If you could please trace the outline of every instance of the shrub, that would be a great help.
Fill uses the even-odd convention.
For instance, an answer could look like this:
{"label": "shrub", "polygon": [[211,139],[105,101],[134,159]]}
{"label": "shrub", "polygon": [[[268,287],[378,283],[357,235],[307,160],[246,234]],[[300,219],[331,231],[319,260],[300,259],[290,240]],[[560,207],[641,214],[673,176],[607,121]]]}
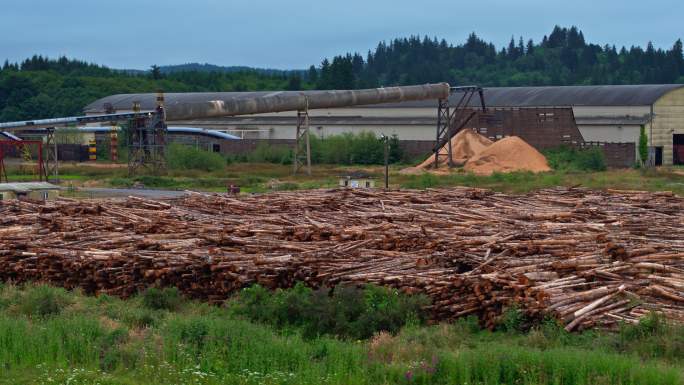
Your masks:
{"label": "shrub", "polygon": [[[376,135],[370,132],[363,132],[358,134],[346,133],[339,135],[334,135],[324,138],[320,138],[315,135],[310,136],[311,157],[313,163],[336,164],[348,165],[355,164],[384,164],[384,144]],[[253,152],[245,157],[237,156],[232,157],[237,161],[261,162],[283,164],[291,164],[293,159],[293,152],[291,148],[284,146],[275,146],[267,144],[260,144]],[[390,138],[389,159],[390,163],[395,163],[401,161],[405,155],[399,145],[399,141],[396,135]]]}
{"label": "shrub", "polygon": [[142,303],[145,308],[156,310],[166,310],[173,311],[177,310],[180,306],[182,299],[179,294],[178,289],[174,287],[175,288],[166,288],[162,289],[156,288],[148,288],[142,295]]}
{"label": "shrub", "polygon": [[271,145],[266,143],[260,143],[254,151],[247,155],[248,162],[263,163],[288,164],[292,164],[293,150],[286,146]]}
{"label": "shrub", "polygon": [[524,322],[525,322],[525,317],[519,306],[516,304],[514,304],[505,310],[501,317],[500,324],[500,328],[508,332],[517,332],[522,331]]}
{"label": "shrub", "polygon": [[646,134],[645,126],[641,124],[640,128],[640,132],[638,146],[639,158],[640,156],[639,162],[643,165],[647,161],[648,157],[648,138]]}
{"label": "shrub", "polygon": [[310,338],[325,334],[352,339],[365,339],[380,331],[395,333],[408,323],[423,323],[424,316],[421,310],[429,301],[423,296],[409,296],[401,294],[397,290],[370,285],[363,288],[352,286],[337,286],[331,291],[324,289],[311,290],[299,282],[294,288],[272,292],[258,285],[243,290],[237,298],[231,303],[233,311],[252,320],[273,325],[279,328],[293,327],[301,330],[305,337]]}
{"label": "shrub", "polygon": [[18,307],[20,312],[30,317],[45,318],[61,313],[64,308],[68,306],[71,302],[65,290],[60,288],[55,288],[45,285],[39,285],[26,290],[19,302]]}
{"label": "shrub", "polygon": [[216,171],[225,168],[227,161],[219,154],[176,143],[172,143],[167,148],[167,163],[169,168],[178,170],[189,169],[193,169],[205,171]]}
{"label": "shrub", "polygon": [[546,156],[550,166],[556,170],[585,171],[602,171],[606,169],[605,158],[603,151],[599,148],[577,149],[566,146],[563,146],[544,151],[544,155]]}

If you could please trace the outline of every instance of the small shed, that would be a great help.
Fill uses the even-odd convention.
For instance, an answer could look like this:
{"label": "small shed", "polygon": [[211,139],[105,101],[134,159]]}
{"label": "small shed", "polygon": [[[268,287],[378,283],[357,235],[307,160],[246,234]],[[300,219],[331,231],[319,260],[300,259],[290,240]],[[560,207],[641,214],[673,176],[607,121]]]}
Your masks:
{"label": "small shed", "polygon": [[375,188],[375,178],[369,174],[361,171],[357,171],[349,174],[340,176],[339,183],[339,187],[360,188]]}
{"label": "small shed", "polygon": [[19,182],[15,183],[0,183],[0,200],[19,199],[46,200],[55,199],[59,194],[59,187],[53,184],[46,182]]}

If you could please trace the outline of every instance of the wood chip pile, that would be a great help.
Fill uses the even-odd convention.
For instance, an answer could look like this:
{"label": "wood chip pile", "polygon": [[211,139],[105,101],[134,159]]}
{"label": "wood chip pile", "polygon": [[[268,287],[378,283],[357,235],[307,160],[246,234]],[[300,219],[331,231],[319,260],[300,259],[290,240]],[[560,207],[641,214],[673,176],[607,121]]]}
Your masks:
{"label": "wood chip pile", "polygon": [[433,300],[430,310],[435,320],[449,320],[468,315],[477,315],[485,326],[494,327],[505,309],[515,303],[531,317],[552,315],[562,320],[568,330],[615,326],[621,322],[633,323],[654,310],[673,320],[684,322],[684,200],[669,193],[614,191],[603,192],[580,189],[548,189],[525,195],[506,195],[478,189],[459,189],[416,191],[322,190],[239,197],[192,194],[178,200],[163,202],[139,199],[74,201],[65,199],[43,204],[13,201],[0,202],[0,280],[40,280],[70,288],[80,287],[89,293],[105,293],[125,297],[151,286],[175,286],[188,296],[218,303],[239,289],[257,283],[271,288],[288,287],[301,280],[313,287],[370,283],[396,287],[410,293],[425,293]]}

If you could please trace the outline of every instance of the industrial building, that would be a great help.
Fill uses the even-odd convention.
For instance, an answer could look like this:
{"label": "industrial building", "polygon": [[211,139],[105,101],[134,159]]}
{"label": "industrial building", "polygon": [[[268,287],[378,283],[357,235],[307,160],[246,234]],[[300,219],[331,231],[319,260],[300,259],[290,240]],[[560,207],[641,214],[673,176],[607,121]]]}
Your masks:
{"label": "industrial building", "polygon": [[[684,85],[664,85],[574,86],[484,88],[486,106],[492,111],[503,111],[509,115],[535,108],[539,120],[555,120],[561,111],[570,110],[583,140],[589,142],[632,143],[635,150],[641,125],[645,126],[650,146],[654,147],[656,164],[684,164]],[[435,140],[437,101],[423,100],[398,103],[313,110],[309,112],[312,133],[322,137],[349,132],[367,131],[398,136],[400,140],[413,142],[423,149],[428,149]],[[296,137],[297,112],[279,112],[262,114],[174,121],[169,119],[169,124],[217,130],[245,139],[272,140],[276,143],[283,143]],[[120,112],[130,111],[134,102],[139,102],[143,110],[155,108],[155,94],[121,94],[100,99],[85,107],[85,114],[99,114],[105,112],[106,106]],[[190,103],[215,99],[237,99],[256,96],[277,95],[277,91],[235,93],[170,93],[165,95],[167,103]],[[575,142],[574,135],[554,132],[554,125],[547,125],[544,133],[526,131],[528,127],[519,126],[526,120],[509,119],[512,125],[503,134],[517,134],[532,142],[530,136],[555,136],[559,145],[564,137]],[[473,119],[470,126],[495,139],[492,128],[478,127],[484,119]],[[451,103],[457,103],[459,95],[452,95]],[[471,100],[471,107],[476,108],[476,100]]]}
{"label": "industrial building", "polygon": [[55,199],[59,194],[59,187],[53,184],[45,182],[19,182],[17,183],[0,183],[0,201],[14,199],[26,199],[42,201]]}

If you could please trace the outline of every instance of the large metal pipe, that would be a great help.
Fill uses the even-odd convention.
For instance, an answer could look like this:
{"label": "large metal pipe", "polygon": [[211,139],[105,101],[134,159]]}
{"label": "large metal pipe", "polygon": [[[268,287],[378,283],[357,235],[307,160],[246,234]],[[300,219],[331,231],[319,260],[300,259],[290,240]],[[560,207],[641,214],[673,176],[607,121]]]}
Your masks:
{"label": "large metal pipe", "polygon": [[316,109],[335,108],[419,100],[438,99],[448,99],[451,87],[446,83],[411,86],[404,86],[356,90],[306,91],[290,91],[276,92],[258,96],[234,97],[187,103],[169,103],[166,107],[166,119],[171,121],[254,114],[289,111],[302,111],[308,109]]}

